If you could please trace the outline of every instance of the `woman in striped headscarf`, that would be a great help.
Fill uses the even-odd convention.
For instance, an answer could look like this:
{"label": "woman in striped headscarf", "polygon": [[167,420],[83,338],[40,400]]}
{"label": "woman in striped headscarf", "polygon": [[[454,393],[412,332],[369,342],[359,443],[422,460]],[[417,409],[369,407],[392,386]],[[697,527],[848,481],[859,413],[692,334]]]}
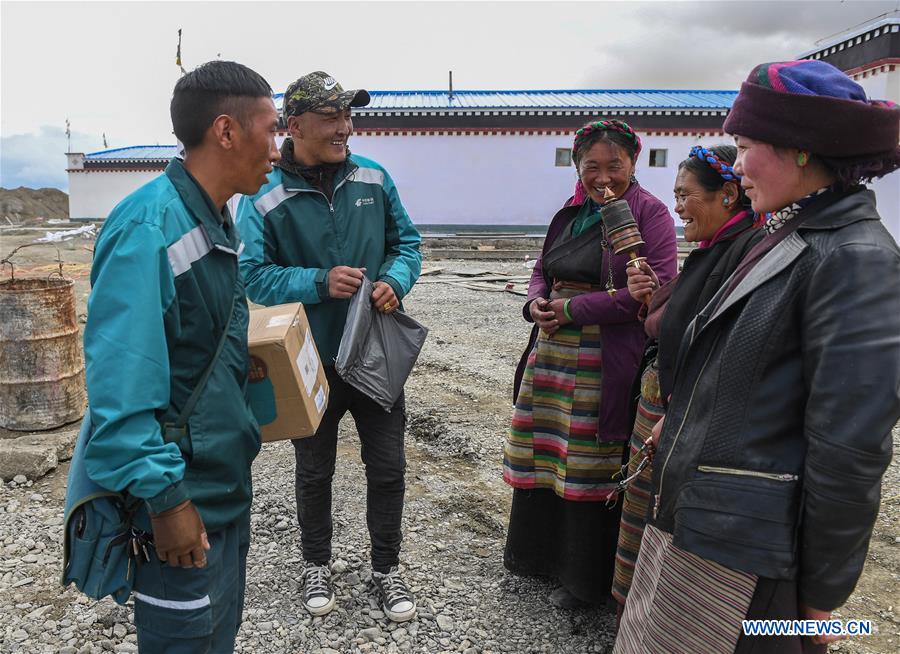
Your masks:
{"label": "woman in striped headscarf", "polygon": [[688,256],[678,277],[661,287],[652,268],[647,263],[628,269],[628,288],[633,298],[640,301],[652,297],[643,326],[650,340],[645,355],[646,365],[640,380],[639,399],[630,447],[630,459],[624,478],[629,482],[624,498],[612,594],[621,606],[625,605],[645,523],[650,493],[651,468],[645,442],[651,435],[651,430],[662,417],[672,389],[673,370],[680,343],[688,325],[733,271],[742,257],[761,235],[760,223],[740,185],[741,177],[732,169],[737,153],[735,146],[723,145],[708,148],[699,145],[692,148],[688,158],[680,163],[674,186],[675,211],[684,224],[685,240],[699,245]]}
{"label": "woman in striped headscarf", "polygon": [[640,363],[646,337],[637,316],[641,305],[628,294],[625,269],[628,257],[611,252],[599,208],[610,194],[627,202],[645,242],[642,252],[663,283],[674,277],[676,262],[674,223],[664,204],[641,187],[633,176],[641,140],[626,123],[610,119],[589,124],[576,133],[572,155],[579,177],[577,196],[554,216],[530,283],[523,316],[536,327],[516,374],[516,404],[504,453],[503,478],[514,490],[504,563],[514,574],[547,576],[561,584],[549,597],[556,606],[601,605],[609,599],[621,504],[616,502],[614,474],[619,471],[631,429],[629,422],[630,389]]}

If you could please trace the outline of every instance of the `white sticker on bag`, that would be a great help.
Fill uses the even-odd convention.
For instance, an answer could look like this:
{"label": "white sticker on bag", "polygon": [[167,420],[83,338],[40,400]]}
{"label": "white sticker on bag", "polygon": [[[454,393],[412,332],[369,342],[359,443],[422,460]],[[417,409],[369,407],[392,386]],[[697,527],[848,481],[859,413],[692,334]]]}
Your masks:
{"label": "white sticker on bag", "polygon": [[294,315],[281,315],[277,316],[271,317],[267,323],[266,327],[267,329],[271,328],[276,327],[286,326],[291,324],[294,318]]}
{"label": "white sticker on bag", "polygon": [[320,386],[316,394],[315,398],[315,402],[317,410],[320,414],[324,411],[326,399],[324,388]]}
{"label": "white sticker on bag", "polygon": [[313,341],[308,333],[297,357],[296,361],[307,395],[312,397],[312,391],[317,377],[319,362],[313,345]]}

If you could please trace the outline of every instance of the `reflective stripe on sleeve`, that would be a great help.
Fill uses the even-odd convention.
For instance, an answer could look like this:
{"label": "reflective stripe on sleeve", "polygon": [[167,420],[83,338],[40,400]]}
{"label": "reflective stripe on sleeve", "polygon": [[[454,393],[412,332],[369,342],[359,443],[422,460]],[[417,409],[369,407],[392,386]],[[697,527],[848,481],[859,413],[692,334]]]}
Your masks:
{"label": "reflective stripe on sleeve", "polygon": [[212,247],[202,227],[198,226],[184,234],[178,241],[167,247],[168,257],[174,276],[178,276],[189,270],[193,262],[197,261],[210,252]]}
{"label": "reflective stripe on sleeve", "polygon": [[384,186],[385,176],[384,172],[376,168],[360,167],[353,173],[352,180],[356,182],[377,184],[383,187]]}
{"label": "reflective stripe on sleeve", "polygon": [[287,199],[297,194],[297,191],[287,191],[283,185],[279,184],[262,196],[257,199],[253,204],[256,209],[261,216],[265,216],[268,212],[272,210]]}

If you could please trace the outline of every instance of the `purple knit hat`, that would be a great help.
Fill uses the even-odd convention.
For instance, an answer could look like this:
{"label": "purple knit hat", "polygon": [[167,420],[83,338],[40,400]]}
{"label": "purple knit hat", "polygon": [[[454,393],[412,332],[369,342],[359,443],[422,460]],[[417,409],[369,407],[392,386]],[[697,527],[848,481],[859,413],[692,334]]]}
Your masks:
{"label": "purple knit hat", "polygon": [[826,158],[853,161],[889,156],[897,150],[900,139],[900,107],[893,102],[868,100],[863,88],[834,66],[818,59],[759,64],[743,84],[724,123],[724,130],[730,134],[744,136],[778,146],[798,148]]}

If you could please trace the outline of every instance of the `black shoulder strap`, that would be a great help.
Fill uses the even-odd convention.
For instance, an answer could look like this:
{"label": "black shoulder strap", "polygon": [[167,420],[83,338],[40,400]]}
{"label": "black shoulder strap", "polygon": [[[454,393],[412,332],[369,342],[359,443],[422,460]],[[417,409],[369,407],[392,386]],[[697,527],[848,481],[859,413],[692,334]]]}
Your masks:
{"label": "black shoulder strap", "polygon": [[170,442],[177,442],[187,434],[187,423],[202,392],[224,348],[229,332],[235,305],[235,299],[233,294],[231,305],[226,323],[218,343],[217,348],[212,358],[174,423],[163,423],[162,428],[163,441]]}

